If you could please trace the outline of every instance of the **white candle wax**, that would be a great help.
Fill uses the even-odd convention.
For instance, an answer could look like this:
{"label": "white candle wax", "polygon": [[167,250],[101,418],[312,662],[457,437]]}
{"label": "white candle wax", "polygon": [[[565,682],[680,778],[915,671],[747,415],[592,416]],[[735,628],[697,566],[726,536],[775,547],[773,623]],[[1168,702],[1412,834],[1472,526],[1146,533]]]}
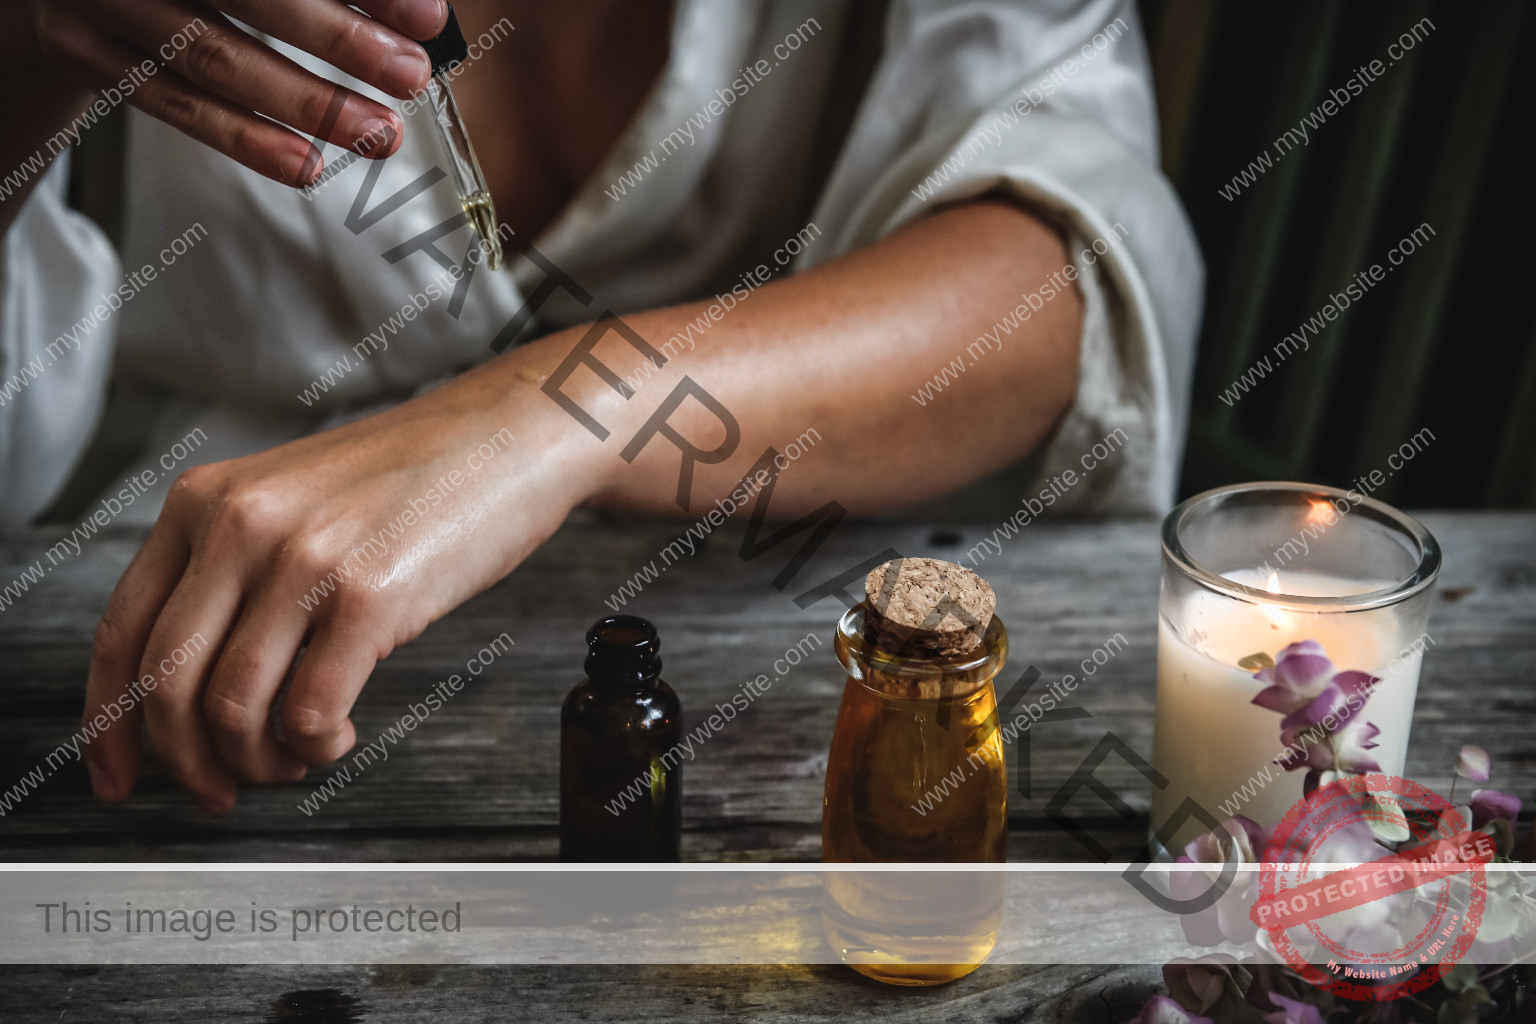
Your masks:
{"label": "white candle wax", "polygon": [[[1275,824],[1301,797],[1306,768],[1289,771],[1273,763],[1283,749],[1280,739],[1281,714],[1251,703],[1265,685],[1236,663],[1260,651],[1274,657],[1286,645],[1308,639],[1319,642],[1337,670],[1359,669],[1382,678],[1356,716],[1380,729],[1372,755],[1386,774],[1402,774],[1422,657],[1419,648],[1404,650],[1415,637],[1404,637],[1392,608],[1364,612],[1300,611],[1275,604],[1243,602],[1203,589],[1184,595],[1178,631],[1160,615],[1154,765],[1169,781],[1167,788],[1153,790],[1151,827],[1160,829],[1186,797],[1192,797],[1219,821],[1240,813],[1266,826]],[[1294,570],[1268,582],[1238,571],[1227,575],[1236,582],[1297,596],[1346,597],[1388,587],[1392,581],[1347,579]],[[1192,818],[1175,835],[1169,851],[1175,854],[1206,829]]]}

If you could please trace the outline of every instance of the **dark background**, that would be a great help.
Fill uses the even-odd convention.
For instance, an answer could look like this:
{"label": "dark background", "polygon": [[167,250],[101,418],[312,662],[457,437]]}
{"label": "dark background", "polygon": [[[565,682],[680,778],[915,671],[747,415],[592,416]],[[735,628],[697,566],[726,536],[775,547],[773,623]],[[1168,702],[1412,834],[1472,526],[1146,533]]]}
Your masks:
{"label": "dark background", "polygon": [[[1208,287],[1180,496],[1239,480],[1286,478],[1347,486],[1424,428],[1419,453],[1375,495],[1414,508],[1536,507],[1536,327],[1528,273],[1534,215],[1526,194],[1529,117],[1536,83],[1519,58],[1531,49],[1536,20],[1518,0],[1452,3],[1310,2],[1275,4],[1212,0],[1140,0],[1154,61],[1166,170],[1185,202],[1208,266]],[[1217,396],[1348,282],[1425,221],[1436,235],[1230,410]],[[1218,192],[1275,140],[1373,59],[1388,63],[1387,47],[1426,17],[1418,44],[1296,147],[1231,202]]]}

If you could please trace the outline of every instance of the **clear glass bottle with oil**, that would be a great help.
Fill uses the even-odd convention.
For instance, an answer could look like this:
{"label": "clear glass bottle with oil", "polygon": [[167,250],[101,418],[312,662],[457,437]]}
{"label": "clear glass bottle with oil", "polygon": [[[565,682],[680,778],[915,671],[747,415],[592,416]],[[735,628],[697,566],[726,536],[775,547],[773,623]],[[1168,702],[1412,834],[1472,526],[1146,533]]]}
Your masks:
{"label": "clear glass bottle with oil", "polygon": [[425,92],[448,155],[461,208],[478,235],[483,256],[492,271],[500,269],[503,259],[498,220],[491,194],[450,83],[458,68],[468,58],[469,52],[454,10],[449,2],[444,31],[437,37],[422,44],[430,60],[432,75]]}
{"label": "clear glass bottle with oil", "polygon": [[[995,615],[975,650],[951,657],[912,657],[883,650],[865,635],[863,604],[844,614],[836,630],[835,649],[848,674],[828,761],[823,810],[822,860],[831,863],[1001,863],[1006,860],[1007,786],[993,682],[1007,656],[1007,632]],[[936,872],[830,871],[823,875],[823,918],[826,937],[833,950],[854,969],[877,980],[902,985],[935,985],[964,976],[986,960],[1000,928],[1004,877],[1001,871],[958,868]]]}

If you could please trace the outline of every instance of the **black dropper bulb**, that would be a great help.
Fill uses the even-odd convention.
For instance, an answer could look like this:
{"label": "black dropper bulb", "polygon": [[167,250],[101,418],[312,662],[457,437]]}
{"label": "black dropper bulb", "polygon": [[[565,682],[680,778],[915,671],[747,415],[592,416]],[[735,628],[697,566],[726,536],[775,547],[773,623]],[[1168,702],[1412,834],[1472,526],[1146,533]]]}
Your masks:
{"label": "black dropper bulb", "polygon": [[467,44],[450,2],[444,30],[436,37],[421,44],[429,57],[434,75],[444,74],[468,58]]}

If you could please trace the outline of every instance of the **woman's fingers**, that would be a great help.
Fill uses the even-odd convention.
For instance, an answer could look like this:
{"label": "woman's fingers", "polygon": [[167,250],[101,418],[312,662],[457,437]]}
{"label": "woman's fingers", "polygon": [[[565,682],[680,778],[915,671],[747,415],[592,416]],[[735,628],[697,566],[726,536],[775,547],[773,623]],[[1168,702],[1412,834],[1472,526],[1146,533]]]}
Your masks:
{"label": "woman's fingers", "polygon": [[[401,136],[402,126],[399,115],[385,106],[317,76],[211,11],[204,29],[167,59],[169,69],[196,87],[242,110],[252,111],[299,131],[345,147],[361,141]],[[170,8],[148,6],[130,16],[120,15],[112,27],[134,45],[148,51],[184,29],[186,13]],[[415,44],[405,43],[415,49],[424,67],[427,60]]]}
{"label": "woman's fingers", "polygon": [[[259,173],[286,185],[301,187],[318,175],[322,162],[312,155],[312,142],[287,128],[238,107],[190,83],[171,70],[162,70],[142,80],[126,102]],[[120,41],[93,30],[82,30],[68,59],[92,82],[118,81],[123,69],[139,63],[145,57]]]}
{"label": "woman's fingers", "polygon": [[328,764],[342,757],[356,742],[356,732],[348,714],[378,660],[378,650],[366,629],[349,624],[349,618],[336,616],[321,624],[303,656],[282,706],[284,742],[302,760],[313,767]]}
{"label": "woman's fingers", "polygon": [[162,520],[120,578],[96,631],[88,680],[83,721],[88,729],[109,704],[115,704],[126,713],[91,740],[84,750],[96,796],[109,801],[121,800],[131,793],[138,772],[143,689],[131,687],[152,629],[167,598],[174,591],[188,561],[189,549],[179,530]]}
{"label": "woman's fingers", "polygon": [[[63,4],[40,21],[40,40],[50,55],[81,70],[92,84],[106,88],[153,62],[161,67],[149,74],[135,73],[130,103],[263,175],[290,186],[305,186],[320,173],[322,161],[307,135],[380,159],[393,154],[404,134],[399,115],[385,106],[313,74],[205,5],[178,0],[116,0],[85,9]],[[333,0],[222,0],[218,5],[255,27],[296,45],[384,91],[403,98],[420,92],[430,76],[430,62],[408,32],[436,32],[445,16],[439,0],[379,0],[362,6],[387,20],[383,24]]]}
{"label": "woman's fingers", "polygon": [[426,40],[434,38],[443,31],[447,20],[447,6],[444,0],[360,0],[354,5],[372,17],[391,26],[404,35],[414,40]]}
{"label": "woman's fingers", "polygon": [[272,706],[308,629],[308,619],[291,599],[268,588],[245,610],[218,659],[203,699],[203,714],[220,760],[242,780],[252,782],[296,781],[304,776],[307,766],[278,742],[272,723]]}
{"label": "woman's fingers", "polygon": [[224,813],[235,805],[236,781],[217,756],[202,714],[204,685],[233,622],[241,601],[241,580],[223,564],[209,564],[205,556],[196,556],[162,609],[144,649],[139,675],[154,678],[154,688],[145,699],[145,720],[154,748],[165,771],[207,811]]}
{"label": "woman's fingers", "polygon": [[[423,48],[405,34],[333,0],[223,0],[222,7],[227,13],[258,30],[316,56],[340,70],[402,100],[424,90],[432,72]],[[382,8],[403,7],[415,13],[423,4],[376,4]],[[416,14],[410,19],[419,25],[426,25],[429,19]]]}

